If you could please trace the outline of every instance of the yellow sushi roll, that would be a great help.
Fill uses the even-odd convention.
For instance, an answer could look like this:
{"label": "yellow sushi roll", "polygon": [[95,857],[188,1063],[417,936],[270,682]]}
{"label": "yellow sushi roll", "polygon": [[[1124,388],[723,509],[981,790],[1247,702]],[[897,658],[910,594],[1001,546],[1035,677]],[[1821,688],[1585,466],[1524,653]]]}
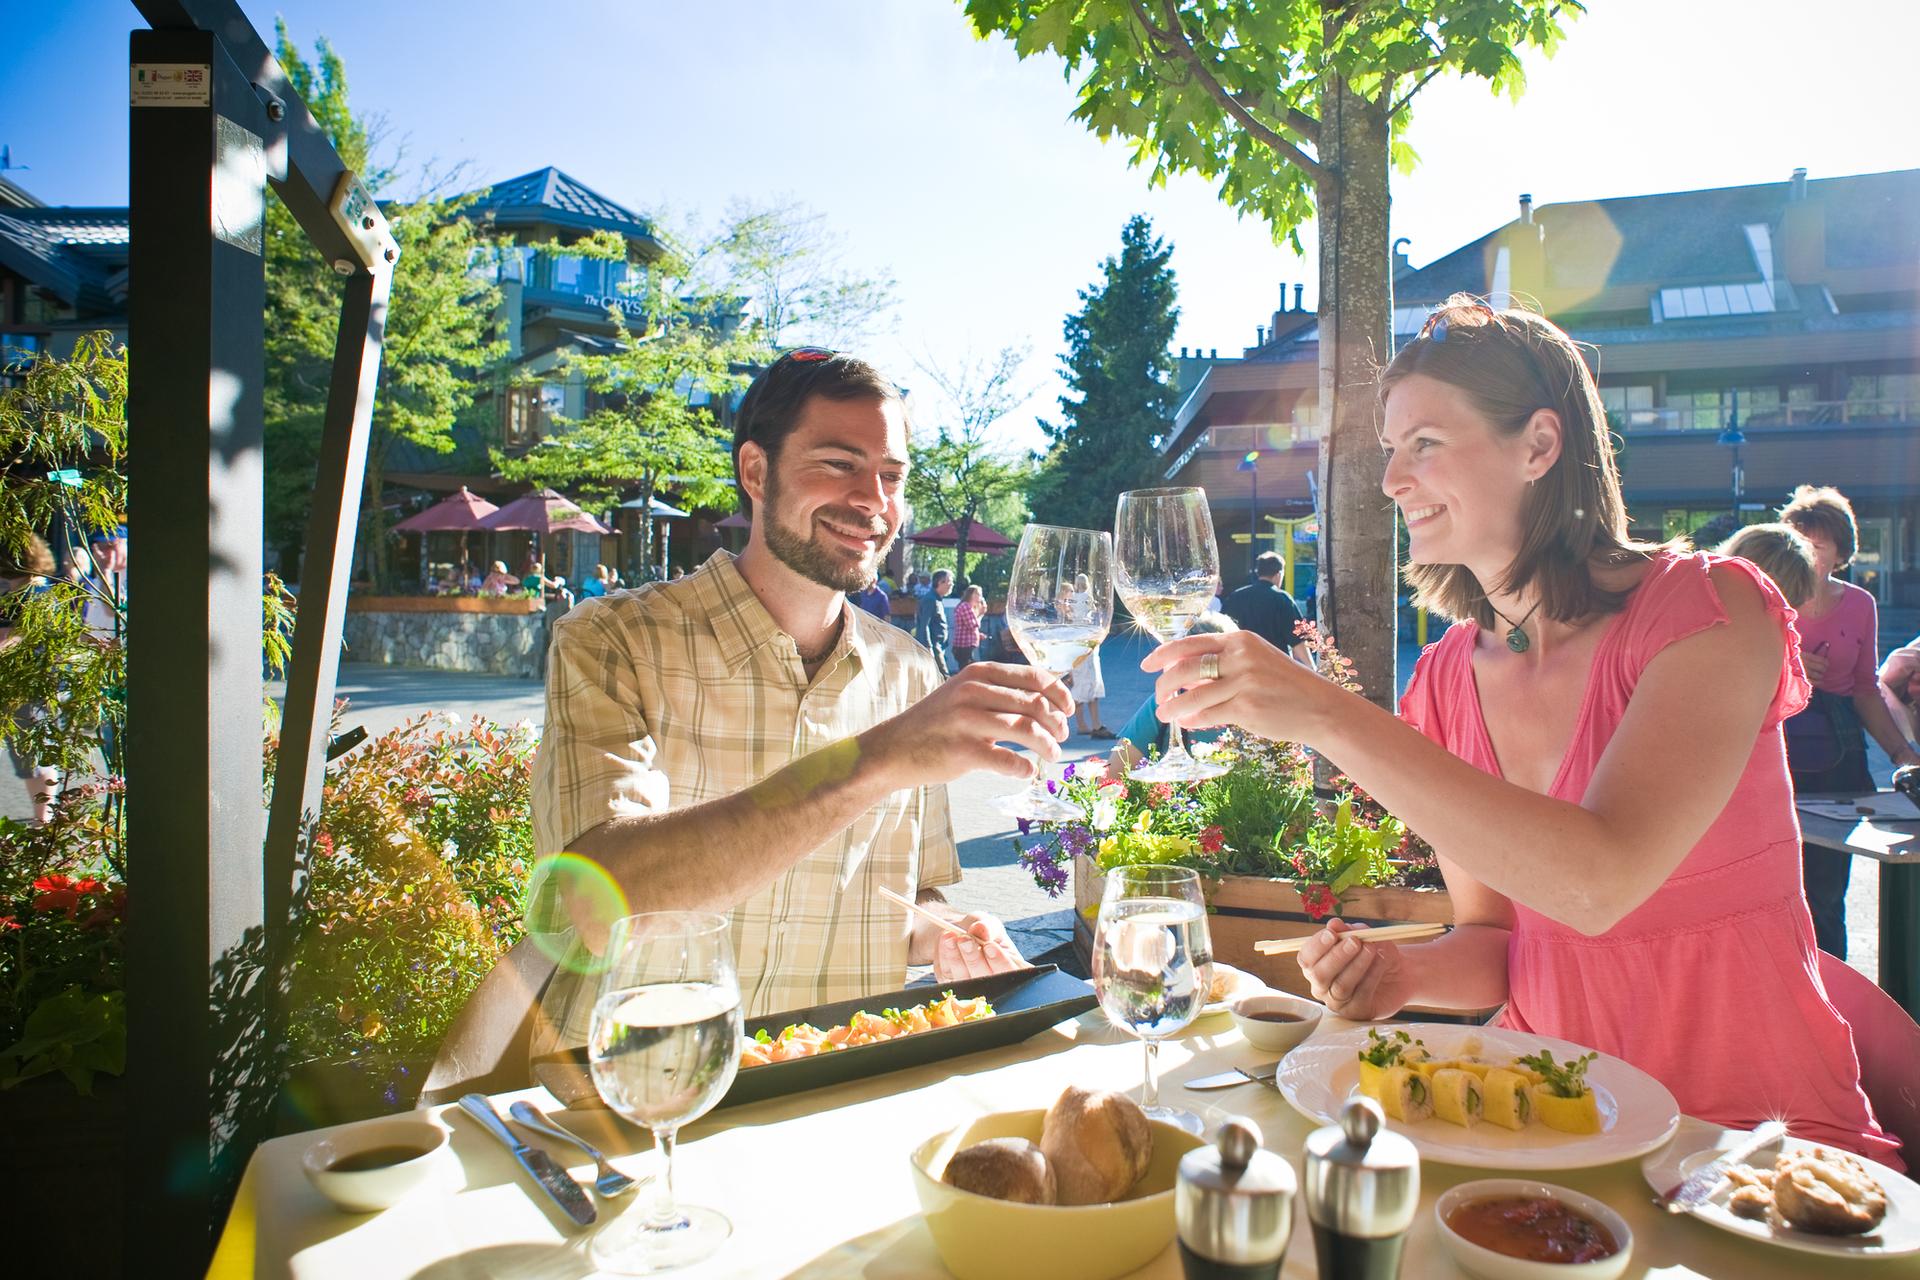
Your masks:
{"label": "yellow sushi roll", "polygon": [[1487,1074],[1483,1083],[1483,1102],[1484,1118],[1490,1122],[1515,1131],[1524,1129],[1533,1117],[1529,1081],[1521,1074],[1507,1069],[1494,1069]]}
{"label": "yellow sushi roll", "polygon": [[1385,1070],[1380,1084],[1381,1092],[1378,1099],[1387,1117],[1406,1123],[1427,1119],[1434,1115],[1433,1092],[1427,1079],[1406,1067],[1394,1067]]}
{"label": "yellow sushi roll", "polygon": [[1596,1134],[1601,1132],[1601,1122],[1595,1093],[1589,1088],[1576,1097],[1565,1097],[1555,1094],[1546,1084],[1535,1084],[1530,1089],[1534,1111],[1542,1123],[1551,1129],[1572,1134]]}
{"label": "yellow sushi roll", "polygon": [[1436,1118],[1461,1127],[1470,1128],[1482,1118],[1483,1104],[1480,1080],[1465,1070],[1446,1068],[1438,1071],[1431,1078],[1432,1105]]}
{"label": "yellow sushi roll", "polygon": [[1381,1087],[1383,1079],[1388,1069],[1365,1060],[1361,1059],[1359,1063],[1359,1091],[1364,1095],[1379,1101],[1382,1095]]}

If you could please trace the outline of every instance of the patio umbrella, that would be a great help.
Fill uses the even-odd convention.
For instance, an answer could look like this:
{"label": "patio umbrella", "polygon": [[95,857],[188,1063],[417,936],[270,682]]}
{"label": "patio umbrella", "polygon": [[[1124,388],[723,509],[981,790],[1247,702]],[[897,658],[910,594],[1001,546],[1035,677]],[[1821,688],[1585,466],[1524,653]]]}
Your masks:
{"label": "patio umbrella", "polygon": [[[649,519],[673,520],[687,518],[688,513],[663,502],[656,497],[644,500],[637,497],[621,504],[622,509],[645,510]],[[659,562],[663,566],[669,561],[671,540],[671,525],[665,525],[661,531],[662,536],[659,551]]]}
{"label": "patio umbrella", "polygon": [[471,531],[486,528],[481,521],[499,509],[492,503],[476,495],[463,486],[456,493],[392,526],[391,533],[423,533],[439,531]]}
{"label": "patio umbrella", "polygon": [[[997,531],[978,521],[971,521],[967,540],[969,553],[989,553],[1013,549],[1016,543]],[[909,535],[908,540],[923,546],[955,548],[959,540],[959,522],[950,522]]]}
{"label": "patio umbrella", "polygon": [[715,528],[748,530],[752,527],[750,518],[740,512],[736,511],[718,522]]}
{"label": "patio umbrella", "polygon": [[605,534],[612,533],[602,523],[551,489],[545,489],[516,499],[483,518],[479,527],[492,531],[525,530],[544,535],[556,532],[571,531]]}

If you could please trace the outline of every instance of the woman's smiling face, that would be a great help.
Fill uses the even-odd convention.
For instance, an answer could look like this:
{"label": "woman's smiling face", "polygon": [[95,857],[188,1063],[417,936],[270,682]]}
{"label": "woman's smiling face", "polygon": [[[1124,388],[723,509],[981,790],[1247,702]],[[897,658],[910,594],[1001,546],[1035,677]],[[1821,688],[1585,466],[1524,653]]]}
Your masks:
{"label": "woman's smiling face", "polygon": [[1415,373],[1395,383],[1387,398],[1381,440],[1388,457],[1382,490],[1399,507],[1408,531],[1412,564],[1506,565],[1518,552],[1522,541],[1522,514],[1529,478],[1539,472],[1538,442],[1528,428],[1510,436],[1500,433],[1477,409],[1466,392],[1455,385]]}

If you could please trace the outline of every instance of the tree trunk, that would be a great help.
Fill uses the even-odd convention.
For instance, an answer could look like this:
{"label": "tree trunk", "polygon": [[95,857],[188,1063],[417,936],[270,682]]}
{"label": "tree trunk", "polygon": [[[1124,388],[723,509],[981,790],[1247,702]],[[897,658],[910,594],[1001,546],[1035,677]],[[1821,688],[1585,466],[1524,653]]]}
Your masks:
{"label": "tree trunk", "polygon": [[655,492],[655,482],[650,472],[643,480],[640,498],[643,505],[640,510],[640,571],[642,581],[652,581],[654,576],[653,537],[653,521],[651,510]]}
{"label": "tree trunk", "polygon": [[362,538],[370,582],[376,595],[389,591],[391,574],[389,549],[386,543],[386,520],[383,501],[384,467],[369,449],[365,472],[365,492],[363,502],[364,519],[362,527]]}
{"label": "tree trunk", "polygon": [[1322,112],[1320,158],[1332,171],[1316,188],[1321,290],[1319,314],[1319,396],[1324,429],[1319,455],[1321,501],[1317,617],[1321,628],[1353,662],[1368,699],[1391,710],[1397,694],[1395,670],[1397,600],[1395,517],[1381,491],[1384,461],[1378,438],[1374,385],[1377,369],[1390,357],[1391,305],[1389,250],[1388,127],[1384,110],[1351,91],[1344,80],[1333,80]]}
{"label": "tree trunk", "polygon": [[966,579],[965,566],[973,515],[971,508],[956,524],[956,558],[954,590],[956,594],[964,588]]}

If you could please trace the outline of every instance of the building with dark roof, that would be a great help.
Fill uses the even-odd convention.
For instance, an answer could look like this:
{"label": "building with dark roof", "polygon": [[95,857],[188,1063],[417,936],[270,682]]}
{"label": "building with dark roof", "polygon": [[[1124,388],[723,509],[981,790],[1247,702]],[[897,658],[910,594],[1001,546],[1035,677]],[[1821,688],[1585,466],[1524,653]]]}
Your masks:
{"label": "building with dark roof", "polygon": [[[1688,532],[1738,505],[1743,521],[1764,520],[1800,483],[1833,484],[1851,497],[1860,521],[1860,550],[1852,576],[1890,606],[1920,605],[1920,169],[1815,180],[1799,170],[1786,182],[1539,206],[1523,195],[1515,220],[1417,270],[1396,255],[1394,328],[1397,342],[1416,335],[1432,307],[1457,292],[1537,307],[1591,349],[1601,395],[1621,444],[1623,484],[1635,533],[1654,538]],[[1319,454],[1317,327],[1282,312],[1241,358],[1209,369],[1183,402],[1164,447],[1169,481],[1205,485],[1221,527],[1224,569],[1230,582],[1246,569],[1253,489],[1241,459],[1259,449],[1259,518],[1310,515]]]}
{"label": "building with dark roof", "polygon": [[0,373],[43,350],[65,355],[79,335],[104,328],[125,340],[129,223],[125,208],[48,207],[14,182],[0,179]]}

